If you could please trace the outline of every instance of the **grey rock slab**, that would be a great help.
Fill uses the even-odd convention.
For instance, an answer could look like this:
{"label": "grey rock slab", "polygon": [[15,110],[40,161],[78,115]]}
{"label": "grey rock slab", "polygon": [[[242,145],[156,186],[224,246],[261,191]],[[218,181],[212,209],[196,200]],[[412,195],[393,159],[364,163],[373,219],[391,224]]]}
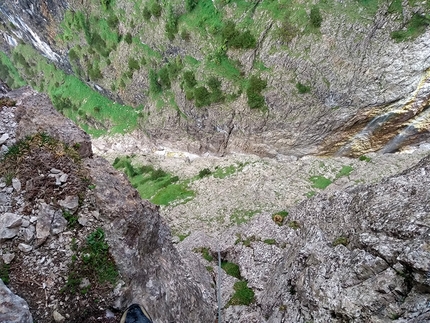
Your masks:
{"label": "grey rock slab", "polygon": [[18,246],[18,249],[25,253],[26,253],[30,252],[33,248],[32,246],[24,243],[20,243]]}
{"label": "grey rock slab", "polygon": [[21,190],[21,183],[19,179],[15,178],[13,178],[12,181],[12,186],[15,190],[16,192],[20,192]]}
{"label": "grey rock slab", "polygon": [[55,211],[50,205],[43,203],[41,203],[39,207],[39,215],[37,219],[36,228],[36,242],[35,246],[37,247],[43,244],[46,240],[50,234],[51,230],[51,225],[52,221]]}
{"label": "grey rock slab", "polygon": [[64,200],[62,200],[58,201],[58,204],[62,207],[68,211],[72,213],[75,213],[79,206],[79,200],[78,196],[66,196]]}
{"label": "grey rock slab", "polygon": [[24,242],[29,243],[34,239],[35,235],[35,230],[33,226],[31,227],[25,228],[22,230],[22,234],[24,241]]}
{"label": "grey rock slab", "polygon": [[15,257],[15,254],[13,253],[6,253],[2,255],[3,260],[5,264],[10,264]]}
{"label": "grey rock slab", "polygon": [[4,144],[9,138],[9,134],[6,133],[4,134],[0,137],[0,145]]}
{"label": "grey rock slab", "polygon": [[56,235],[64,231],[67,227],[68,222],[67,221],[62,215],[62,212],[60,211],[56,211],[58,212],[55,212],[51,225],[51,233],[54,235]]}
{"label": "grey rock slab", "polygon": [[0,215],[0,242],[3,242],[10,239],[14,238],[19,232],[20,226],[22,222],[22,216],[14,213],[5,213],[2,215]]}
{"label": "grey rock slab", "polygon": [[0,322],[15,323],[32,323],[33,321],[32,316],[29,310],[29,306],[25,300],[11,292],[9,288],[5,285],[0,278]]}

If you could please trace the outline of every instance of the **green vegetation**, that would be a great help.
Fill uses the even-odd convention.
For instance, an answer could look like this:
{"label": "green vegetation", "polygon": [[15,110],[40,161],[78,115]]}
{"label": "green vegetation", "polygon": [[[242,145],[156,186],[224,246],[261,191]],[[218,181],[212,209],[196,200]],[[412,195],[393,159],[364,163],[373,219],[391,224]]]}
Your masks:
{"label": "green vegetation", "polygon": [[332,182],[330,179],[326,178],[323,176],[313,176],[308,179],[313,183],[312,187],[320,189],[324,189],[332,183]]}
{"label": "green vegetation", "polygon": [[308,192],[304,195],[308,198],[314,197],[313,196],[317,193],[314,191],[310,191]]}
{"label": "green vegetation", "polygon": [[214,258],[213,257],[211,254],[209,249],[204,247],[200,247],[202,248],[197,248],[192,251],[196,252],[201,253],[204,259],[208,261],[208,262],[212,262]]}
{"label": "green vegetation", "polygon": [[265,243],[271,245],[276,245],[276,243],[277,243],[275,239],[266,239],[262,241]]}
{"label": "green vegetation", "polygon": [[79,285],[81,284],[83,278],[88,278],[92,285],[108,285],[111,287],[116,282],[119,275],[114,261],[109,252],[109,247],[105,240],[105,233],[100,227],[87,236],[85,243],[79,247],[74,239],[72,243],[72,250],[76,252],[72,257],[72,261],[70,265],[68,277],[66,284],[63,289],[64,292],[67,291],[71,293],[75,293],[80,292],[85,294],[91,289],[91,285],[80,289]]}
{"label": "green vegetation", "polygon": [[333,241],[332,246],[334,247],[341,244],[342,245],[347,246],[349,243],[349,239],[346,237],[342,236],[340,237],[339,237]]}
{"label": "green vegetation", "polygon": [[230,221],[235,224],[238,225],[245,223],[246,223],[255,215],[262,211],[260,210],[246,210],[236,209],[230,216]]}
{"label": "green vegetation", "polygon": [[359,159],[361,161],[370,162],[371,160],[372,159],[364,155],[360,156]]}
{"label": "green vegetation", "polygon": [[315,6],[311,9],[310,13],[310,17],[311,25],[316,28],[319,28],[321,25],[323,20],[321,15],[319,7]]}
{"label": "green vegetation", "polygon": [[309,93],[311,89],[310,86],[305,85],[299,82],[297,84],[296,82],[296,87],[299,93],[302,94]]}
{"label": "green vegetation", "polygon": [[248,106],[252,109],[259,109],[264,110],[266,109],[265,100],[261,93],[266,87],[267,86],[267,82],[262,80],[259,78],[255,76],[251,76],[249,83],[246,89],[246,92],[248,100]]}
{"label": "green vegetation", "polygon": [[205,169],[200,170],[198,176],[201,179],[207,176],[211,175],[212,172],[207,168],[203,168]]}
{"label": "green vegetation", "polygon": [[149,199],[152,203],[159,205],[169,205],[173,203],[185,203],[194,198],[195,194],[193,191],[188,188],[191,180],[180,180],[177,176],[167,173],[160,169],[154,169],[152,165],[136,166],[136,167],[132,165],[132,159],[129,157],[125,157],[121,158],[116,158],[113,165],[116,169],[123,170],[128,177],[133,186],[137,189],[141,197],[145,199]]}
{"label": "green vegetation", "polygon": [[235,292],[232,297],[229,301],[226,307],[230,306],[235,305],[245,305],[247,306],[254,302],[254,299],[255,295],[252,289],[248,287],[247,282],[245,281],[240,281],[235,283],[233,287],[235,291]]}
{"label": "green vegetation", "polygon": [[272,214],[272,219],[277,225],[281,226],[283,224],[284,220],[288,215],[288,211],[282,210],[284,211],[275,212],[277,213]]}
{"label": "green vegetation", "polygon": [[8,284],[10,280],[9,276],[10,270],[10,265],[8,264],[3,263],[1,264],[0,265],[0,278],[3,282],[4,284]]}
{"label": "green vegetation", "polygon": [[0,51],[0,79],[2,79],[11,89],[15,89],[23,86],[26,84],[25,82],[20,76],[18,72],[7,55]]}
{"label": "green vegetation", "polygon": [[67,220],[69,229],[70,228],[74,228],[78,223],[78,216],[73,214],[68,211],[63,211],[63,217]]}
{"label": "green vegetation", "polygon": [[344,165],[344,167],[343,165],[341,169],[336,175],[336,179],[341,177],[348,176],[349,176],[352,171],[353,171],[353,167],[348,165],[349,166]]}
{"label": "green vegetation", "polygon": [[299,222],[295,221],[290,221],[289,223],[288,221],[288,226],[293,229],[296,230],[300,228],[300,226]]}
{"label": "green vegetation", "polygon": [[408,41],[413,40],[422,35],[430,24],[430,18],[427,16],[421,15],[415,12],[412,17],[406,24],[402,30],[395,31],[391,33],[391,38],[397,42]]}
{"label": "green vegetation", "polygon": [[227,261],[222,261],[221,264],[221,268],[229,275],[234,277],[238,279],[241,279],[240,270],[238,265]]}
{"label": "green vegetation", "polygon": [[[57,68],[42,57],[31,47],[27,45],[18,45],[14,50],[12,56],[12,61],[22,75],[30,78],[34,83],[34,87],[40,91],[45,90],[51,98],[54,105],[58,110],[81,126],[86,131],[92,135],[97,136],[108,133],[123,133],[128,132],[136,128],[138,123],[138,112],[129,106],[121,105],[115,103],[90,88],[76,77],[65,73]],[[100,72],[98,63],[89,71],[90,78],[99,77],[98,73]]]}
{"label": "green vegetation", "polygon": [[225,167],[216,167],[214,173],[213,171],[213,176],[216,178],[222,179],[232,175],[233,174],[242,170],[248,163],[240,163],[242,162]]}

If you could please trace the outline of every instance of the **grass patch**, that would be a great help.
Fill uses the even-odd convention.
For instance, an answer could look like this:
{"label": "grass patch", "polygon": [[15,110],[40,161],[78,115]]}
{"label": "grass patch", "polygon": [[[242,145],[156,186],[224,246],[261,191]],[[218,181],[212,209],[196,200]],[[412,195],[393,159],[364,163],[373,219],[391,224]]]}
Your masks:
{"label": "grass patch", "polygon": [[12,58],[19,71],[23,77],[28,77],[35,83],[34,87],[39,91],[48,93],[55,107],[67,117],[71,119],[87,132],[93,136],[97,136],[109,133],[126,133],[131,131],[137,127],[138,123],[138,111],[129,106],[117,104],[113,102],[99,93],[93,90],[75,76],[65,74],[63,71],[58,69],[35,51],[33,48],[27,45],[18,45],[14,50]]}
{"label": "grass patch", "polygon": [[216,167],[214,172],[213,173],[213,177],[223,179],[235,173],[243,170],[243,168],[249,163],[239,163],[224,167]]}
{"label": "grass patch", "polygon": [[[117,281],[119,274],[117,270],[115,262],[109,252],[109,247],[105,240],[105,233],[100,227],[87,236],[85,243],[81,247],[77,247],[75,239],[72,243],[72,250],[76,251],[73,256],[67,281],[63,289],[63,292],[67,291],[73,294],[78,292],[85,294],[90,290],[92,285],[108,285],[112,286]],[[81,288],[79,286],[83,278],[88,278],[91,283],[91,285]]]}
{"label": "grass patch", "polygon": [[363,155],[359,157],[360,162],[361,161],[370,162],[371,160],[371,158],[367,156]]}
{"label": "grass patch", "polygon": [[352,171],[353,171],[353,167],[348,165],[349,166],[344,165],[344,167],[343,165],[341,169],[336,175],[336,179],[346,176],[349,176]]}
{"label": "grass patch", "polygon": [[241,279],[240,270],[238,265],[227,261],[222,261],[221,264],[221,268],[229,275],[238,279]]}
{"label": "grass patch", "polygon": [[342,236],[340,237],[339,237],[333,241],[332,246],[334,247],[338,245],[342,245],[347,246],[349,243],[349,239],[346,237]]}
{"label": "grass patch", "polygon": [[276,243],[277,243],[275,239],[266,239],[262,241],[265,243],[271,245],[276,245]]}
{"label": "grass patch", "polygon": [[159,205],[169,205],[175,203],[185,203],[191,200],[195,197],[195,193],[188,188],[191,180],[180,180],[179,178],[160,169],[154,169],[153,165],[135,166],[132,165],[132,159],[129,157],[124,157],[120,158],[116,158],[113,165],[116,169],[124,171],[132,184],[138,191],[141,197],[149,200],[153,203]]}
{"label": "grass patch", "polygon": [[310,191],[308,192],[304,195],[308,198],[310,198],[316,195],[316,192],[314,191]]}
{"label": "grass patch", "polygon": [[312,182],[314,188],[323,189],[324,189],[332,183],[332,182],[330,179],[326,178],[323,176],[313,176],[308,179]]}
{"label": "grass patch", "polygon": [[245,281],[239,281],[234,284],[233,288],[235,292],[232,297],[229,301],[226,306],[239,305],[245,305],[247,306],[254,302],[255,295],[252,289],[248,287],[247,282]]}
{"label": "grass patch", "polygon": [[214,259],[208,248],[202,247],[201,248],[197,248],[192,251],[196,252],[201,253],[204,259],[208,261],[208,262],[212,262]]}
{"label": "grass patch", "polygon": [[262,211],[260,210],[242,210],[238,209],[234,211],[234,213],[230,215],[230,221],[235,224],[238,225],[245,223],[246,223],[256,214]]}
{"label": "grass patch", "polygon": [[2,79],[11,89],[15,89],[23,86],[27,84],[26,83],[21,77],[11,61],[8,56],[4,53],[0,51],[0,79]]}

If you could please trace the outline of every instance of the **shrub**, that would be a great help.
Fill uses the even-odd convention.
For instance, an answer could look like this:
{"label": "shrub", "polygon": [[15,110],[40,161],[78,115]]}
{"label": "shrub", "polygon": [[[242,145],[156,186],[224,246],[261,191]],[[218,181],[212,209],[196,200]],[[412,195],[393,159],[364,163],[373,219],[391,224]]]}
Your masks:
{"label": "shrub", "polygon": [[129,58],[128,63],[129,70],[133,71],[134,70],[139,70],[140,68],[139,63],[136,59],[132,58]]}
{"label": "shrub", "polygon": [[161,15],[162,9],[161,5],[157,2],[153,2],[150,7],[150,9],[149,9],[151,13],[154,17],[159,18]]}
{"label": "shrub", "polygon": [[158,79],[157,74],[152,68],[149,72],[149,89],[150,93],[155,94],[160,93],[162,90],[161,86],[158,82]]}
{"label": "shrub", "polygon": [[359,157],[359,160],[362,161],[370,162],[371,160],[371,158],[364,155],[363,155]]}
{"label": "shrub", "polygon": [[198,175],[199,178],[202,178],[210,175],[211,173],[211,171],[207,168],[205,168],[201,170],[200,171]]}
{"label": "shrub", "polygon": [[189,88],[193,88],[196,84],[197,86],[197,80],[196,82],[195,76],[193,71],[185,71],[183,74],[183,78],[185,82],[185,85]]}
{"label": "shrub", "polygon": [[312,185],[314,188],[323,189],[324,189],[332,183],[333,182],[329,179],[322,176],[313,176],[308,179],[314,184]]}
{"label": "shrub", "polygon": [[107,22],[109,27],[113,29],[116,29],[119,23],[119,21],[116,15],[112,14],[108,17]]}
{"label": "shrub", "polygon": [[164,67],[160,69],[158,73],[159,83],[162,87],[162,88],[167,89],[171,87],[171,84],[168,70],[166,66],[164,66]]}
{"label": "shrub", "polygon": [[167,7],[166,22],[165,27],[166,33],[167,35],[169,40],[173,40],[174,38],[174,36],[177,32],[177,18],[174,13],[173,10],[171,3],[169,3]]}
{"label": "shrub", "polygon": [[203,86],[201,86],[194,89],[194,95],[195,103],[196,107],[201,107],[205,106],[210,105],[211,101],[211,99],[209,91]]}
{"label": "shrub", "polygon": [[129,32],[125,35],[124,39],[127,44],[131,44],[132,42],[132,36],[130,32]]}
{"label": "shrub", "polygon": [[310,14],[310,20],[313,27],[318,28],[321,26],[322,22],[322,17],[320,11],[318,7],[315,6],[311,9]]}
{"label": "shrub", "polygon": [[246,91],[247,96],[248,100],[248,106],[252,109],[264,109],[265,107],[265,102],[264,98],[261,94],[261,91],[266,88],[267,84],[268,83],[264,80],[259,79],[261,78],[255,76],[251,76]]}
{"label": "shrub", "polygon": [[286,16],[285,16],[279,28],[276,33],[280,40],[284,42],[284,43],[288,43],[294,39],[294,37],[296,37],[298,33],[298,29],[291,23],[288,15]]}
{"label": "shrub", "polygon": [[142,13],[144,20],[149,21],[151,17],[151,11],[145,6],[142,11]]}
{"label": "shrub", "polygon": [[198,0],[185,0],[185,5],[187,12],[191,12],[196,6],[198,2]]}
{"label": "shrub", "polygon": [[108,10],[110,6],[111,2],[111,0],[101,0],[102,7],[106,10]]}
{"label": "shrub", "polygon": [[297,83],[296,84],[296,88],[297,88],[299,93],[302,94],[309,93],[310,91],[310,87],[303,84],[299,82]]}
{"label": "shrub", "polygon": [[230,46],[236,48],[241,48],[246,49],[255,48],[256,44],[256,40],[254,36],[248,30],[244,32],[240,34],[239,34],[230,41]]}

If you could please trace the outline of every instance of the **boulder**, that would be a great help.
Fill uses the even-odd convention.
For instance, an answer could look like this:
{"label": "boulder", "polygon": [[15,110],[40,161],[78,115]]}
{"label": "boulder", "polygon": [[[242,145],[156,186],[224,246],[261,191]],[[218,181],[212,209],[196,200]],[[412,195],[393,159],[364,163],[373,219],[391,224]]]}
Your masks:
{"label": "boulder", "polygon": [[33,321],[32,316],[29,310],[29,306],[25,300],[11,292],[8,287],[7,287],[0,278],[0,322],[15,323],[32,323]]}

